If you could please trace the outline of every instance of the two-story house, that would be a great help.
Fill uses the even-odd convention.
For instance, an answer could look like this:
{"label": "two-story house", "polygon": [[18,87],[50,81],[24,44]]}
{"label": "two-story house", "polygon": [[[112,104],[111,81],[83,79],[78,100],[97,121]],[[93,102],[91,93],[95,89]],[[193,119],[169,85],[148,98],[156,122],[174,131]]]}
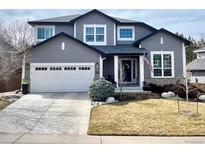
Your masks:
{"label": "two-story house", "polygon": [[[35,28],[35,44],[30,50],[30,61],[26,68],[25,78],[30,80],[30,88],[31,92],[72,92],[87,91],[90,83],[96,76],[103,77],[108,80],[116,82],[116,88],[123,84],[123,87],[132,87],[142,89],[144,81],[165,84],[174,82],[179,78],[181,78],[186,71],[185,46],[189,44],[188,41],[164,29],[156,29],[142,22],[135,21],[109,16],[98,10],[93,10],[81,15],[72,15],[33,21],[28,22]],[[146,63],[145,56],[150,62],[152,67]]]}

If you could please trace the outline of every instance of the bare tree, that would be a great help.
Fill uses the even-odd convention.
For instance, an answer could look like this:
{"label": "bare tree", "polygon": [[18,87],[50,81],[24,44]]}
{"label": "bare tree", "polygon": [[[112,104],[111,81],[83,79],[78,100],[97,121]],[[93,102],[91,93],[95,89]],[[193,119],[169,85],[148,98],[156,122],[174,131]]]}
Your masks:
{"label": "bare tree", "polygon": [[0,19],[0,37],[4,39],[16,48],[17,48],[18,52],[10,52],[9,53],[10,49],[4,49],[4,52],[1,52],[0,55],[0,61],[1,59],[0,66],[0,77],[4,79],[9,79],[10,76],[13,76],[11,75],[22,67],[23,59],[27,53],[26,50],[28,48],[33,44],[34,40],[34,32],[33,28],[29,25],[27,24],[27,20],[10,20]]}
{"label": "bare tree", "polygon": [[8,20],[8,21],[4,19],[0,19],[1,22],[0,27],[0,35],[1,35],[8,41],[18,48],[20,51],[24,51],[27,48],[33,44],[34,40],[34,31],[32,27],[26,22],[29,20],[11,20],[13,21]]}

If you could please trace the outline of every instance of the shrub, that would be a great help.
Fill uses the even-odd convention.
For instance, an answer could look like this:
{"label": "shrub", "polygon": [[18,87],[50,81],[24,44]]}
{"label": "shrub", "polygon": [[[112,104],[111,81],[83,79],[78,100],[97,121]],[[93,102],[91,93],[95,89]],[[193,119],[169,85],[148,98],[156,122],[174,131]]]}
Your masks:
{"label": "shrub", "polygon": [[164,92],[164,87],[162,86],[151,83],[147,85],[149,86],[151,91],[153,92],[160,93]]}
{"label": "shrub", "polygon": [[89,89],[89,95],[92,101],[104,101],[109,97],[113,96],[114,94],[114,85],[110,82],[104,79],[100,78],[100,79],[95,80],[90,84]]}
{"label": "shrub", "polygon": [[[185,89],[185,86],[182,84],[177,85],[171,84],[167,84],[169,85],[165,85],[164,88],[166,92],[171,91],[178,95],[178,96],[182,98],[186,98],[186,93],[184,89]],[[197,97],[197,93],[201,93],[205,92],[203,90],[199,88],[194,85],[189,88],[190,91],[188,95],[190,99],[193,99]]]}

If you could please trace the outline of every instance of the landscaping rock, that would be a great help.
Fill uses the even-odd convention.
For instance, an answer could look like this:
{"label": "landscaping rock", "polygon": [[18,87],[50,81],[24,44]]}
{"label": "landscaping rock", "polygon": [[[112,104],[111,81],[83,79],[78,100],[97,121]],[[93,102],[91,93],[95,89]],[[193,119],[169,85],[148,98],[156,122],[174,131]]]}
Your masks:
{"label": "landscaping rock", "polygon": [[205,95],[201,95],[200,97],[199,95],[199,100],[204,101],[205,101]]}
{"label": "landscaping rock", "polygon": [[114,97],[109,97],[106,99],[106,103],[115,103],[116,101]]}
{"label": "landscaping rock", "polygon": [[168,93],[171,97],[175,97],[175,93],[171,91],[168,92]]}
{"label": "landscaping rock", "polygon": [[169,93],[165,92],[164,92],[160,95],[164,98],[170,98],[171,97]]}

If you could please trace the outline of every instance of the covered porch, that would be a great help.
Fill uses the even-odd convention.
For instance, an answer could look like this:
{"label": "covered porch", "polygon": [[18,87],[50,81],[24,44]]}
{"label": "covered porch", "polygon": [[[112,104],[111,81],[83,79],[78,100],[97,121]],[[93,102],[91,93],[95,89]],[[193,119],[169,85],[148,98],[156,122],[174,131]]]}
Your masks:
{"label": "covered porch", "polygon": [[113,56],[106,58],[101,58],[100,63],[102,67],[100,73],[101,71],[100,76],[105,78],[107,80],[112,82],[116,84],[116,92],[121,91],[125,91],[129,92],[134,91],[142,91],[143,84],[144,78],[144,66],[143,55],[113,55]]}
{"label": "covered porch", "polygon": [[119,92],[121,91],[126,92],[143,92],[144,72],[144,55],[147,51],[146,50],[142,48],[138,48],[131,45],[127,46],[128,45],[117,45],[119,46],[105,47],[97,47],[99,48],[105,52],[108,56],[104,58],[100,56],[100,77],[104,77],[107,80],[112,82],[116,84],[115,92]]}

